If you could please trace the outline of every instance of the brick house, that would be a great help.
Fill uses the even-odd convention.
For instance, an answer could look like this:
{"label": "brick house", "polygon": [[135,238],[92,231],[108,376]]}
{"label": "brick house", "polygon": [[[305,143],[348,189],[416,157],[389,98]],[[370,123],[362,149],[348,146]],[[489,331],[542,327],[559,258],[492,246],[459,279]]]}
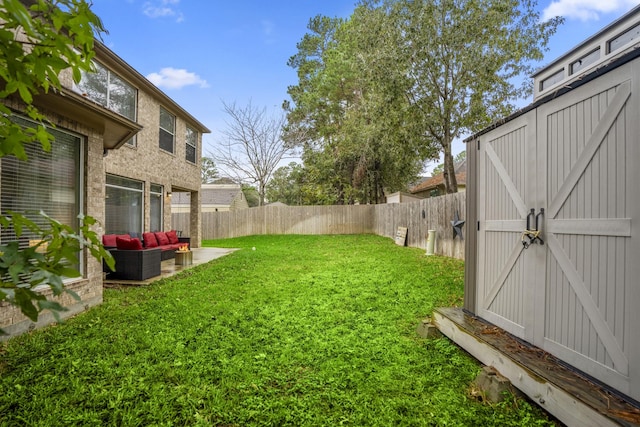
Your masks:
{"label": "brick house", "polygon": [[[135,233],[171,229],[171,208],[170,197],[172,192],[186,192],[190,194],[190,234],[192,247],[200,247],[200,169],[202,134],[211,131],[108,48],[96,42],[96,73],[86,73],[79,84],[74,84],[70,72],[59,76],[64,88],[59,92],[40,95],[33,101],[56,128],[51,130],[55,137],[50,154],[43,152],[38,143],[26,148],[30,161],[22,162],[10,156],[0,160],[0,211],[4,213],[9,210],[23,211],[43,209],[46,213],[62,222],[73,225],[79,214],[90,215],[101,223],[100,233]],[[102,302],[102,264],[84,252],[80,264],[81,278],[67,281],[66,285],[81,297],[80,303],[65,294],[60,301],[70,310],[62,315],[70,316]],[[38,325],[34,325],[15,308],[0,302],[0,327],[12,336],[54,320],[48,312],[41,313]],[[9,99],[5,102],[15,113],[14,120],[25,126],[33,126],[21,113],[25,109],[18,99]],[[0,241],[16,240],[12,230],[1,230]]]}

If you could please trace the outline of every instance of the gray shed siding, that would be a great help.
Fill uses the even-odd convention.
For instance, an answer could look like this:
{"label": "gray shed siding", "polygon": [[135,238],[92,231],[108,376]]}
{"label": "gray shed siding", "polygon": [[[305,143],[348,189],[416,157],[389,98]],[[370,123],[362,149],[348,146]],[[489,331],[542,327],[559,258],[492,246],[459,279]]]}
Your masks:
{"label": "gray shed siding", "polygon": [[[530,342],[636,400],[640,400],[640,341],[637,336],[639,330],[640,278],[640,167],[640,59],[634,59],[579,87],[540,105],[471,141],[467,149],[475,150],[470,171],[475,177],[477,202],[469,203],[468,218],[477,218],[477,229],[469,239],[473,246],[469,245],[466,290],[474,299],[466,299],[466,308],[517,336]],[[539,216],[544,244],[536,243],[525,249],[521,241],[531,208]]]}

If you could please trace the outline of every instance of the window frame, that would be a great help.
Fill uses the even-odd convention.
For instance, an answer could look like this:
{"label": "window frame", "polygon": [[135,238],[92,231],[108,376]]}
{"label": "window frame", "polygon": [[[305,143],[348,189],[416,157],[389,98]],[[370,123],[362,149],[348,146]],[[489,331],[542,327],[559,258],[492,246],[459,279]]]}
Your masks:
{"label": "window frame", "polygon": [[[145,182],[140,180],[113,174],[106,174],[105,181],[105,192],[106,196],[105,207],[105,219],[104,224],[105,230],[105,234],[115,234],[136,233],[140,233],[144,232],[144,207],[145,199],[144,195],[145,187]],[[138,195],[139,195],[139,216],[137,219],[139,226],[138,230],[125,229],[111,230],[111,222],[109,216],[109,189],[112,189],[122,191],[129,191]],[[118,180],[121,182],[110,182],[110,180]]]}
{"label": "window frame", "polygon": [[[24,146],[28,156],[28,161],[21,161],[13,156],[6,156],[0,159],[0,170],[4,170],[15,180],[1,179],[0,192],[0,212],[5,213],[5,209],[19,211],[40,224],[39,218],[31,215],[41,210],[54,219],[72,227],[77,232],[80,228],[80,217],[85,214],[86,166],[84,160],[87,150],[87,140],[85,136],[65,129],[47,127],[47,131],[55,137],[50,151],[43,150],[39,142],[33,142]],[[48,164],[52,182],[39,187],[31,174],[28,185],[15,174],[11,173],[11,166],[23,174],[34,168],[41,172],[38,176],[46,176]],[[13,190],[29,193],[28,200],[18,202],[20,206],[10,204],[5,198],[10,198],[10,191],[2,191],[3,185],[14,186]],[[24,127],[37,127],[38,123],[19,115],[13,115],[11,120]],[[82,277],[86,275],[85,261],[83,256],[78,256],[78,262],[76,266]],[[11,230],[0,230],[0,242],[13,240]],[[21,247],[27,246],[31,232],[24,230],[19,242]],[[72,156],[64,156],[65,152],[70,153],[69,149],[58,151],[64,145],[59,139],[63,136],[70,139],[64,143],[73,150]],[[36,186],[35,190],[24,191],[25,186]],[[72,206],[72,211],[64,212],[64,206]],[[75,278],[63,278],[64,282],[78,280]],[[61,214],[56,214],[56,209]],[[69,178],[65,182],[64,177]]]}
{"label": "window frame", "polygon": [[[185,134],[185,159],[188,163],[197,164],[198,142],[198,132],[189,126],[187,124]],[[193,151],[193,159],[189,159],[189,148],[191,147]]]}
{"label": "window frame", "polygon": [[[138,105],[138,88],[120,75],[99,62],[94,60],[91,64],[95,67],[95,72],[82,71],[81,81],[73,84],[73,90],[76,92],[109,110],[132,121],[137,123],[138,113],[137,115]],[[133,114],[129,115],[123,114],[121,110],[114,108],[112,101],[113,97],[112,95],[116,86],[125,87],[132,95],[132,105],[129,106]],[[92,96],[92,92],[85,86],[88,74],[96,75],[105,74],[104,80],[104,92],[99,89],[94,92],[102,96],[98,97]],[[137,147],[137,139],[135,135],[125,143],[132,147]]]}
{"label": "window frame", "polygon": [[[176,129],[176,116],[172,114],[166,109],[160,105],[159,110],[159,148],[164,151],[175,155]],[[167,129],[163,121],[163,112],[165,116],[169,116],[164,118],[166,119],[170,117],[171,119],[173,129]],[[168,149],[167,141],[163,141],[163,135],[171,135],[171,150]]]}
{"label": "window frame", "polygon": [[[132,121],[137,122],[138,96],[138,88],[120,75],[114,72],[104,65],[97,61],[91,61],[97,71],[89,72],[83,70],[81,81],[73,84],[74,91],[112,111]],[[123,114],[121,110],[115,108],[112,102],[114,89],[116,84],[126,87],[132,94],[132,102],[131,109],[132,115]],[[99,98],[94,97],[91,92],[83,90],[83,84],[88,74],[94,75],[98,75],[105,73],[104,88],[99,88],[105,91],[96,90],[102,96]]]}
{"label": "window frame", "polygon": [[[149,226],[149,230],[153,232],[156,231],[163,231],[164,227],[164,186],[160,184],[150,183],[150,191],[149,210],[150,214],[149,219],[150,223]],[[160,202],[159,211],[159,216],[157,219],[159,222],[157,229],[154,229],[155,226],[154,221],[157,218],[154,218],[154,209],[153,198],[155,197],[159,198]]]}

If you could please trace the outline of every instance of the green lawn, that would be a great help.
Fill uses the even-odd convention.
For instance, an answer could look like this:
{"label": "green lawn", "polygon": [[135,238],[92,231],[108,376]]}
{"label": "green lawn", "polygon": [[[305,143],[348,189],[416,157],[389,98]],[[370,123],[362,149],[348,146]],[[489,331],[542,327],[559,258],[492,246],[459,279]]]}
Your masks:
{"label": "green lawn", "polygon": [[544,414],[524,401],[512,399],[500,405],[487,405],[469,396],[479,366],[475,360],[446,339],[424,340],[415,335],[416,325],[436,307],[462,304],[463,262],[441,257],[426,257],[423,250],[396,246],[391,239],[367,235],[363,236],[261,236],[205,242],[207,246],[242,248],[230,255],[145,287],[105,291],[104,304],[63,324],[16,338],[0,347],[0,425],[165,426],[305,426],[493,426],[553,425]]}

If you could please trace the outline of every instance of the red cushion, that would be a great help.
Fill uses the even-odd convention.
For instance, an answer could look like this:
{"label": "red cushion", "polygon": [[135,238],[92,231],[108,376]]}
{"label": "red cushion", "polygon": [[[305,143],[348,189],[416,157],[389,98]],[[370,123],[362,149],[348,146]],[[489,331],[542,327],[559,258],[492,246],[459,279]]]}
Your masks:
{"label": "red cushion", "polygon": [[102,236],[102,242],[104,246],[111,247],[116,247],[116,235],[114,234],[106,234]]}
{"label": "red cushion", "polygon": [[171,231],[166,232],[166,234],[169,240],[169,243],[174,244],[180,243],[178,238],[177,233],[175,230],[171,230]]}
{"label": "red cushion", "polygon": [[131,236],[128,234],[121,234],[119,235],[113,234],[109,235],[103,235],[103,245],[109,247],[116,247],[117,245],[116,239],[119,237],[123,239],[131,239]]}
{"label": "red cushion", "polygon": [[116,243],[117,249],[122,250],[142,250],[142,245],[140,239],[136,238],[128,239],[118,236],[116,239]]}
{"label": "red cushion", "polygon": [[155,236],[153,232],[146,232],[148,233],[143,233],[144,246],[147,248],[153,248],[158,246],[158,243]]}
{"label": "red cushion", "polygon": [[169,239],[167,236],[168,235],[164,232],[156,232],[155,235],[156,238],[159,246],[161,246],[170,244]]}

